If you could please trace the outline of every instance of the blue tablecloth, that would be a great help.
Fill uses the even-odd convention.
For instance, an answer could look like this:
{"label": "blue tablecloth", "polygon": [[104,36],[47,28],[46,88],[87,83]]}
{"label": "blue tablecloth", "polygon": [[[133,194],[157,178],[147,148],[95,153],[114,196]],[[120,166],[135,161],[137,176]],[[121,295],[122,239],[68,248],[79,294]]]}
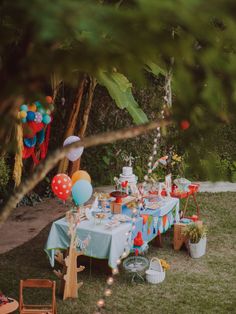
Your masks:
{"label": "blue tablecloth", "polygon": [[[128,247],[132,248],[132,243],[127,236],[127,232],[131,230],[131,223],[123,223],[113,229],[106,229],[105,226],[106,221],[96,226],[93,221],[82,221],[77,228],[77,233],[78,237],[81,241],[85,240],[90,235],[90,240],[88,245],[84,252],[85,255],[101,259],[108,259],[108,263],[111,268],[116,267],[116,262],[127,246],[127,238],[129,243]],[[144,225],[143,221],[143,217],[137,217],[135,224],[135,228],[132,232],[132,239],[136,236],[138,231],[142,232],[144,241],[149,242],[160,233],[164,232],[173,224],[174,220],[177,222],[179,221],[179,200],[176,198],[166,198],[163,202],[160,207],[154,210],[146,210],[139,213],[142,215],[147,215],[150,217]],[[55,221],[52,225],[45,248],[50,260],[51,266],[54,267],[54,259],[55,251],[59,249],[68,249],[70,242],[70,238],[68,234],[68,224],[65,218]],[[124,206],[122,214],[131,215],[131,210]]]}
{"label": "blue tablecloth", "polygon": [[[175,198],[167,198],[166,196],[160,204],[160,207],[154,210],[149,209],[140,212],[140,215],[147,215],[151,218],[144,224],[143,217],[140,221],[138,218],[135,225],[135,229],[132,233],[132,239],[136,236],[139,231],[141,231],[144,242],[149,242],[157,236],[157,235],[166,231],[172,226],[174,222],[179,222],[180,217],[179,216],[179,199]],[[130,216],[131,212],[128,208],[124,206],[122,212],[122,213]]]}
{"label": "blue tablecloth", "polygon": [[[82,241],[86,239],[89,235],[90,239],[89,243],[84,252],[84,255],[93,257],[101,259],[108,259],[108,263],[111,268],[115,268],[117,266],[116,262],[123,252],[127,245],[126,243],[128,238],[126,233],[131,230],[131,223],[122,223],[117,227],[113,229],[106,229],[104,226],[105,222],[96,226],[93,221],[82,221],[77,228],[77,232],[78,238]],[[68,234],[68,224],[65,218],[55,221],[52,225],[46,245],[45,250],[49,257],[52,268],[54,265],[54,259],[55,251],[59,249],[65,249],[69,247],[70,243],[70,238]],[[131,245],[130,240],[129,242],[129,248]]]}

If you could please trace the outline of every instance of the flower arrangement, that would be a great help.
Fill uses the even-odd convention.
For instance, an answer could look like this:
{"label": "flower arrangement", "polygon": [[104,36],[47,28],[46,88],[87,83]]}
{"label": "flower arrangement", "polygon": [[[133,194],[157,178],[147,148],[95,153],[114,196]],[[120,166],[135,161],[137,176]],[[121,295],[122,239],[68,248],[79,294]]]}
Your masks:
{"label": "flower arrangement", "polygon": [[190,223],[182,230],[182,234],[190,239],[190,243],[198,243],[202,238],[206,236],[207,232],[207,227],[202,225],[200,225],[197,223]]}
{"label": "flower arrangement", "polygon": [[183,176],[184,171],[183,166],[184,160],[183,156],[180,156],[176,153],[174,151],[171,157],[170,164],[172,174],[174,174],[177,176],[175,177]]}
{"label": "flower arrangement", "polygon": [[164,271],[166,271],[170,269],[170,264],[168,264],[165,260],[161,259],[160,258],[160,262],[162,267]]}

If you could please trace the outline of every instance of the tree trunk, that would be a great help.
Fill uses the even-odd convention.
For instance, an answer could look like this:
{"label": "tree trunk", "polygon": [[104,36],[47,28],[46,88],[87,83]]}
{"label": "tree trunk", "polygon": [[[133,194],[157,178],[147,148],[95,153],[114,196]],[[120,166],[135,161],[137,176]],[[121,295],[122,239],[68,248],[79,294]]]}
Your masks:
{"label": "tree trunk", "polygon": [[0,103],[1,112],[0,115],[1,126],[0,131],[0,155],[4,154],[7,150],[12,150],[10,149],[15,148],[11,146],[11,139],[14,128],[18,122],[17,116],[19,108],[19,107],[23,102],[23,98],[19,96],[17,97],[12,97]]}
{"label": "tree trunk", "polygon": [[[79,131],[79,132],[78,136],[82,139],[85,135],[86,130],[87,128],[89,116],[91,110],[93,99],[95,87],[96,87],[97,83],[96,79],[92,77],[90,77],[90,80],[88,92],[86,99],[86,103],[84,112],[83,116],[82,125]],[[76,171],[80,169],[80,164],[81,158],[79,158],[79,159],[72,163],[71,164],[69,168],[69,176],[73,176],[71,175]]]}
{"label": "tree trunk", "polygon": [[[83,95],[85,84],[85,77],[83,77],[78,87],[77,92],[74,103],[73,104],[70,115],[67,125],[68,127],[65,134],[64,139],[74,134],[75,129],[81,105]],[[60,163],[58,168],[58,172],[61,173],[66,173],[68,168],[69,162],[70,161],[66,158],[63,158]]]}

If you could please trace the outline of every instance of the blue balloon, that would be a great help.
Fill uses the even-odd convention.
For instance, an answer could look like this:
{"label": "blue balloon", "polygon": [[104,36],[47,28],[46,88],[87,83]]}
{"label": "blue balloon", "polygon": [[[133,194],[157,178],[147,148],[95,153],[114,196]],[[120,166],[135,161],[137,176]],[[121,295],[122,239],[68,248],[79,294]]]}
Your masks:
{"label": "blue balloon", "polygon": [[24,104],[20,106],[20,111],[26,111],[27,113],[28,110],[28,106]]}
{"label": "blue balloon", "polygon": [[44,124],[49,124],[51,121],[51,117],[48,115],[46,114],[44,115],[42,120]]}
{"label": "blue balloon", "polygon": [[72,190],[72,196],[74,201],[76,205],[81,205],[88,201],[92,195],[93,189],[91,183],[86,180],[79,180],[73,185]]}
{"label": "blue balloon", "polygon": [[35,117],[35,113],[31,111],[28,111],[27,114],[27,120],[30,121],[34,121]]}

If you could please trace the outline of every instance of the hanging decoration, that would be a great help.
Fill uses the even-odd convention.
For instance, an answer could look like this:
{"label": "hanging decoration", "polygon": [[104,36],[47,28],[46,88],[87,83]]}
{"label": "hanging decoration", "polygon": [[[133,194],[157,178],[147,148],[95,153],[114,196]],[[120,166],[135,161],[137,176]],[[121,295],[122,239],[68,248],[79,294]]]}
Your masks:
{"label": "hanging decoration", "polygon": [[[153,148],[152,153],[149,158],[147,174],[144,177],[144,186],[149,182],[151,174],[159,164],[161,164],[165,165],[167,161],[168,157],[169,156],[164,156],[160,158],[155,162],[154,163],[154,159],[157,154],[157,148],[159,143],[160,145],[161,137],[161,132],[160,127],[157,127],[156,131],[156,135],[154,138]],[[168,108],[172,107],[172,93],[171,84],[172,76],[171,69],[167,74],[165,78],[165,82],[164,89],[165,90],[164,101],[163,109],[161,111],[161,119],[165,120],[165,110]]]}
{"label": "hanging decoration", "polygon": [[23,141],[23,131],[21,123],[18,123],[16,127],[16,135],[15,135],[17,147],[16,148],[15,160],[13,174],[13,179],[17,188],[21,182],[23,166],[22,158],[24,146]]}
{"label": "hanging decoration", "polygon": [[30,104],[25,104],[21,105],[20,109],[19,116],[21,120],[23,129],[23,149],[22,158],[25,159],[32,157],[34,164],[37,165],[40,161],[40,159],[44,159],[46,157],[47,153],[50,134],[50,129],[52,118],[52,112],[54,109],[53,102],[53,98],[50,96],[46,96],[45,100],[45,104],[43,104],[39,101],[35,101],[34,103]]}

